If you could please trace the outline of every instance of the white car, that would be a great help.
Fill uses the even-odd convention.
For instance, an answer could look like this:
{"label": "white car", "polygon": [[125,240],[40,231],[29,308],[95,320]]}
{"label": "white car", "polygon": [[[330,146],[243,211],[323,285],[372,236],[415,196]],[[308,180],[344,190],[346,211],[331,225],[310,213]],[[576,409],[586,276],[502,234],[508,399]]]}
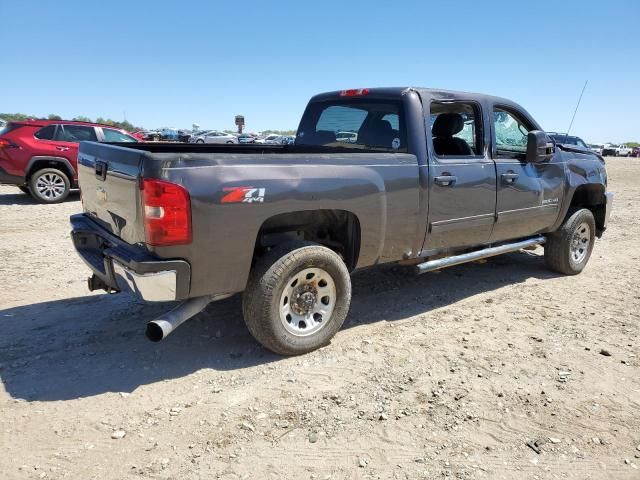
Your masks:
{"label": "white car", "polygon": [[264,138],[264,144],[280,144],[282,136],[277,134],[270,134]]}
{"label": "white car", "polygon": [[213,130],[215,131],[208,131],[196,136],[192,136],[189,140],[190,143],[205,143],[228,144],[237,144],[238,140],[236,136],[223,132]]}
{"label": "white car", "polygon": [[357,143],[357,140],[358,134],[354,132],[337,132],[336,135],[336,141],[346,143]]}
{"label": "white car", "polygon": [[622,156],[626,157],[631,155],[633,149],[632,148],[628,146],[623,144],[623,145],[618,146],[615,151],[616,152],[616,156]]}
{"label": "white car", "polygon": [[602,155],[603,153],[603,149],[604,145],[602,144],[589,144],[588,146],[590,150],[599,155]]}

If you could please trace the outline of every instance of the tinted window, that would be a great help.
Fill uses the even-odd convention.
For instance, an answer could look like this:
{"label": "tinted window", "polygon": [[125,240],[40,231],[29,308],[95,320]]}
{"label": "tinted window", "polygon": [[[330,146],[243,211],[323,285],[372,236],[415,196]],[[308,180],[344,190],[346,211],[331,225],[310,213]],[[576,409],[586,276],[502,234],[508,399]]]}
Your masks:
{"label": "tinted window", "polygon": [[460,157],[481,155],[483,150],[481,113],[478,106],[472,103],[458,102],[432,102],[430,110],[430,115],[433,146],[436,155],[445,157],[450,156]]}
{"label": "tinted window", "polygon": [[97,141],[97,136],[93,127],[74,125],[60,125],[56,134],[56,140],[69,142],[92,141]]}
{"label": "tinted window", "polygon": [[41,129],[34,134],[35,137],[42,140],[52,140],[54,137],[56,126],[54,125],[50,125]]}
{"label": "tinted window", "polygon": [[337,147],[359,149],[371,148],[392,151],[406,151],[407,147],[404,119],[401,103],[392,101],[359,99],[344,101],[315,102],[310,104],[304,114],[296,140],[296,145],[332,146]]}
{"label": "tinted window", "polygon": [[527,146],[527,137],[529,129],[526,125],[513,114],[504,110],[496,108],[493,113],[496,141],[496,153],[498,157],[505,158],[519,158],[526,154]]}
{"label": "tinted window", "polygon": [[132,137],[116,130],[106,129],[108,128],[103,128],[104,141],[109,142],[136,142],[136,140]]}

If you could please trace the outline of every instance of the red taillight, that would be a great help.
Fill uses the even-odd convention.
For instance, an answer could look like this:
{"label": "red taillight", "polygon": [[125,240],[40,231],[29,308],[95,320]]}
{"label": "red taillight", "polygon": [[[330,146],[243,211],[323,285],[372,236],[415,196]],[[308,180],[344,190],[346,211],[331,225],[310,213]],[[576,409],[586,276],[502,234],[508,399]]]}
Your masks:
{"label": "red taillight", "polygon": [[189,193],[182,186],[165,181],[154,179],[144,179],[142,185],[145,234],[147,244],[155,246],[164,246],[190,244],[192,240],[191,221],[191,209]]}
{"label": "red taillight", "polygon": [[340,92],[340,96],[352,97],[357,96],[364,96],[368,94],[370,89],[366,88],[362,88],[364,89],[351,89],[343,90]]}
{"label": "red taillight", "polygon": [[5,148],[16,147],[16,145],[12,142],[8,140],[4,139],[0,139],[0,148]]}

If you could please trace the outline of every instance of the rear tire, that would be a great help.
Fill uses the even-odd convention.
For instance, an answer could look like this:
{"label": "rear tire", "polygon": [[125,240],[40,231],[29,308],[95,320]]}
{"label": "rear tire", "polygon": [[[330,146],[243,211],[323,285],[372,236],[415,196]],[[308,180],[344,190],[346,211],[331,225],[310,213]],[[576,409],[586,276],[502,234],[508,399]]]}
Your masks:
{"label": "rear tire", "polygon": [[197,139],[195,143],[199,144],[203,144],[205,143],[204,140],[200,139]]}
{"label": "rear tire", "polygon": [[569,215],[559,230],[548,235],[544,250],[544,256],[547,267],[554,271],[568,275],[575,275],[580,273],[585,267],[591,255],[595,241],[595,221],[592,212],[587,209],[580,209]]}
{"label": "rear tire", "polygon": [[59,170],[54,168],[44,168],[33,173],[29,180],[29,189],[33,197],[40,202],[49,204],[58,203],[64,201],[69,194],[71,188],[70,181],[66,174]]}
{"label": "rear tire", "polygon": [[349,310],[351,295],[351,283],[349,273],[342,259],[330,249],[310,242],[297,242],[281,247],[277,247],[258,261],[253,269],[246,289],[243,295],[243,316],[248,329],[256,340],[271,351],[283,355],[297,355],[306,353],[326,345],[341,327]]}

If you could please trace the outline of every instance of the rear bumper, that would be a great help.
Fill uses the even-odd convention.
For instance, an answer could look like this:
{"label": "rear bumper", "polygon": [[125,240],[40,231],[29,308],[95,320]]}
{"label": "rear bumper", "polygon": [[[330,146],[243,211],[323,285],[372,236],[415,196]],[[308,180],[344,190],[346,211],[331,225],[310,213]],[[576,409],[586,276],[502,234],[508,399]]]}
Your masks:
{"label": "rear bumper", "polygon": [[91,280],[90,285],[98,285],[108,291],[125,291],[136,295],[146,301],[168,301],[188,299],[191,271],[190,265],[184,260],[169,260],[159,259],[141,247],[126,243],[103,228],[84,214],[78,214],[70,217],[72,228],[71,236],[77,252],[99,281]]}
{"label": "rear bumper", "polygon": [[26,179],[22,176],[18,176],[10,174],[0,166],[0,184],[20,185],[24,185],[26,183]]}

